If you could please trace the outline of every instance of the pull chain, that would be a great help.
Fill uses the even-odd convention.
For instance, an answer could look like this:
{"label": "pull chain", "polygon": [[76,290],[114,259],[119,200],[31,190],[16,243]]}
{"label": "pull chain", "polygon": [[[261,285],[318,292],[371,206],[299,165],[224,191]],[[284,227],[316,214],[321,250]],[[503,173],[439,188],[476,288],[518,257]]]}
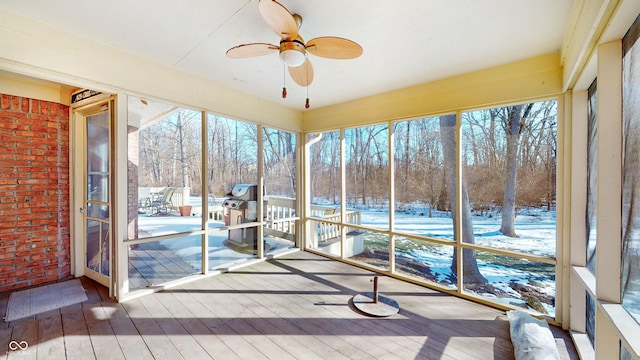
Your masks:
{"label": "pull chain", "polygon": [[305,68],[307,80],[306,90],[306,94],[305,109],[309,109],[310,108],[309,99],[309,77],[308,70],[309,66],[308,63],[309,62],[305,63]]}
{"label": "pull chain", "polygon": [[283,61],[283,80],[282,97],[284,99],[286,99],[287,94],[286,85],[286,65]]}

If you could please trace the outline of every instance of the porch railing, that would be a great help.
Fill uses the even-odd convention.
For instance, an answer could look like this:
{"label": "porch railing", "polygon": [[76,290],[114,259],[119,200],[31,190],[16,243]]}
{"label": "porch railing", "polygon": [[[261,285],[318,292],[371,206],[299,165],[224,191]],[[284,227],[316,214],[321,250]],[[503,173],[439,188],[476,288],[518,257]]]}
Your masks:
{"label": "porch railing", "polygon": [[[295,234],[295,222],[297,218],[295,211],[296,199],[287,197],[269,196],[265,196],[266,206],[265,211],[267,222],[267,227],[274,230],[286,233]],[[315,233],[315,237],[320,241],[326,240],[340,236],[339,225],[335,224],[340,222],[340,209],[336,207],[315,205],[312,205],[310,217],[321,218],[326,221],[317,221],[318,227],[311,233]],[[361,215],[360,211],[348,209],[345,214],[345,223],[359,225],[361,222]],[[351,229],[346,230],[351,232]]]}

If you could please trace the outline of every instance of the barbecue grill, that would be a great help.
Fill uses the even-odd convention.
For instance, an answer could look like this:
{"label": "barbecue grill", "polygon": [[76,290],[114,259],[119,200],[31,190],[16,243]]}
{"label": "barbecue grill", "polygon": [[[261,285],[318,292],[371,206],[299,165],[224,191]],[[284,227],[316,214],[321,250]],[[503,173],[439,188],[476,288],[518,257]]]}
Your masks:
{"label": "barbecue grill", "polygon": [[[223,203],[225,226],[237,225],[245,223],[255,222],[258,220],[257,207],[258,186],[254,184],[237,184],[233,187],[231,192],[227,194],[228,198]],[[257,250],[257,227],[249,227],[251,228],[233,229],[229,230],[227,242],[227,245],[233,245],[243,247],[252,247],[253,251]]]}

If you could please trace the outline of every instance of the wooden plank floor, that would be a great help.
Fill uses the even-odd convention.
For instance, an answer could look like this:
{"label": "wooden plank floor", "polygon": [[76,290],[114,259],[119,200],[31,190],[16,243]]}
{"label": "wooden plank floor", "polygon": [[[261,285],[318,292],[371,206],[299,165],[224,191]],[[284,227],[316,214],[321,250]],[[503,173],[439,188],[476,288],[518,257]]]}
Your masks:
{"label": "wooden plank floor", "polygon": [[[370,318],[355,312],[348,304],[353,295],[371,290],[373,273],[305,252],[298,252],[284,257],[259,263],[225,274],[203,278],[185,285],[122,303],[109,299],[105,288],[86,278],[81,278],[89,299],[83,303],[9,323],[0,323],[0,345],[7,349],[11,341],[26,341],[30,345],[26,350],[6,351],[5,358],[50,359],[377,359],[513,359],[513,351],[504,312],[387,277],[379,278],[379,291],[399,302],[401,308],[400,313],[388,318]],[[577,355],[566,332],[553,328],[562,359],[577,359]],[[0,310],[4,313],[8,294],[0,295]]]}

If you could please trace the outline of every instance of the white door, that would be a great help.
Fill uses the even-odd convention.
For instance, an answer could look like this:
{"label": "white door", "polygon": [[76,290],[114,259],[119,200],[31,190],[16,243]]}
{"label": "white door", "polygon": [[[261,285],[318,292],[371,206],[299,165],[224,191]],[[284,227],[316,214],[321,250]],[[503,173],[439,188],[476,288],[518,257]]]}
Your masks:
{"label": "white door", "polygon": [[[84,253],[76,260],[84,262],[83,269],[83,274],[108,287],[109,287],[112,268],[111,256],[112,252],[112,237],[111,224],[112,220],[111,167],[111,135],[112,117],[111,113],[112,103],[108,101],[79,109],[75,112],[76,126],[76,138],[74,144],[77,148],[76,157],[76,175],[82,174],[82,190],[77,182],[75,187],[79,201],[79,213],[76,230],[77,231],[75,243]],[[80,182],[78,175],[74,180]]]}

